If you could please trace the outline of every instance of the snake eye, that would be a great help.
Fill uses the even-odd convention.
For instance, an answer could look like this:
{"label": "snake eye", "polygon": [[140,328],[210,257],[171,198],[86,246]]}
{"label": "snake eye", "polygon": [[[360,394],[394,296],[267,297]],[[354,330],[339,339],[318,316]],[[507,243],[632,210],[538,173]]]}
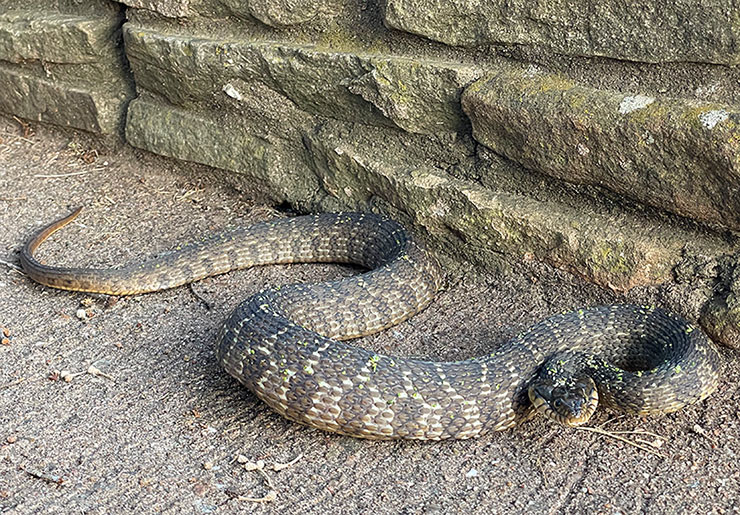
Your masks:
{"label": "snake eye", "polygon": [[556,398],[553,403],[553,406],[556,408],[560,408],[563,404],[563,403],[562,399],[558,398]]}

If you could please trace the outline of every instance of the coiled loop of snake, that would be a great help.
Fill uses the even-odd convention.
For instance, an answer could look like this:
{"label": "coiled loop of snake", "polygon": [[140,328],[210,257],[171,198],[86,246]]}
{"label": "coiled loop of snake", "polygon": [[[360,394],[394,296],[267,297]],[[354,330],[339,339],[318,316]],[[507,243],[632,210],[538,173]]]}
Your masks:
{"label": "coiled loop of snake", "polygon": [[148,261],[118,269],[65,268],[42,265],[32,255],[43,239],[75,218],[80,210],[40,231],[22,250],[21,262],[28,275],[40,283],[57,288],[120,295],[156,291],[239,268],[272,263],[307,262],[353,263],[369,269],[360,275],[326,283],[289,286],[263,291],[242,302],[227,319],[219,334],[216,353],[225,370],[286,418],[318,428],[363,438],[406,438],[425,439],[468,438],[513,426],[529,416],[533,408],[568,426],[583,423],[594,412],[596,399],[616,409],[634,413],[670,412],[707,397],[716,387],[719,358],[716,350],[701,331],[684,320],[653,307],[624,305],[604,306],[577,310],[546,319],[485,356],[454,362],[434,362],[374,353],[341,341],[387,329],[428,306],[443,283],[437,264],[392,220],[369,214],[325,214],[275,220],[216,237]]}

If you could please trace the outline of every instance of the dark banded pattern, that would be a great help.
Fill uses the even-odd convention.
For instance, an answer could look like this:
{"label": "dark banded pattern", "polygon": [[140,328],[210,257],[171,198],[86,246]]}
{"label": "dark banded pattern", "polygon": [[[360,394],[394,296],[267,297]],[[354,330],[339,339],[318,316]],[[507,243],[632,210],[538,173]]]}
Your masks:
{"label": "dark banded pattern", "polygon": [[[217,236],[140,264],[105,270],[53,267],[40,264],[32,254],[44,239],[76,217],[80,210],[44,229],[23,247],[21,261],[30,278],[55,288],[122,295],[148,292],[169,288],[234,269],[274,263],[307,262],[355,263],[369,271],[349,278],[316,284],[286,286],[261,292],[241,303],[224,323],[217,340],[217,357],[227,371],[283,416],[317,428],[363,438],[405,438],[426,439],[469,438],[513,426],[530,415],[532,408],[528,388],[539,381],[556,387],[573,383],[573,378],[585,375],[597,383],[599,398],[609,406],[632,413],[670,412],[707,397],[717,385],[718,352],[698,328],[655,307],[620,305],[581,309],[546,319],[486,356],[458,362],[433,362],[378,354],[342,342],[388,328],[424,309],[441,286],[442,277],[438,267],[397,222],[371,214],[324,214],[276,220]],[[543,412],[549,412],[538,398],[532,397]]]}

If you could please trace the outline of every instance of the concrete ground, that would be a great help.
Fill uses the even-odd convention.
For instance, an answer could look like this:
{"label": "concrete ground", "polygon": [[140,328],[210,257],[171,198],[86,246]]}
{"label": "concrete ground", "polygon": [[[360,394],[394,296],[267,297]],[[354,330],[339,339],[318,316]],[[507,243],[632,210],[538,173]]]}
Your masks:
{"label": "concrete ground", "polygon": [[[318,281],[354,272],[336,265],[271,266],[230,273],[173,290],[121,299],[53,290],[35,284],[17,269],[19,247],[38,227],[83,205],[81,218],[43,246],[39,256],[48,263],[82,266],[110,266],[152,255],[208,233],[283,214],[259,204],[247,181],[206,168],[183,164],[127,148],[109,150],[73,132],[32,127],[25,130],[16,120],[0,117],[0,325],[5,332],[0,347],[0,513],[119,513],[123,512],[208,513],[502,513],[528,511],[547,513],[728,513],[738,510],[740,437],[739,362],[736,352],[722,351],[726,361],[719,390],[705,402],[675,414],[650,418],[624,417],[601,410],[591,425],[608,431],[610,435],[561,428],[541,419],[476,440],[438,443],[361,441],[300,426],[276,415],[217,366],[212,343],[220,323],[240,300],[263,287],[298,281]],[[642,289],[623,298],[541,264],[517,264],[513,273],[493,274],[447,266],[448,286],[430,308],[402,325],[358,343],[381,352],[450,360],[482,354],[549,314],[590,304],[660,298],[660,290]],[[626,444],[616,436],[643,442],[641,448]]]}

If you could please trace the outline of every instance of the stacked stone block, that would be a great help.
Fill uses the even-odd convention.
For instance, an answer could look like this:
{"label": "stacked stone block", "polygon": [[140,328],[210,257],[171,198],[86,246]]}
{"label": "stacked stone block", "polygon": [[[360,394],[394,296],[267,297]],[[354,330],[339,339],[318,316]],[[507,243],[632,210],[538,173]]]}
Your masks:
{"label": "stacked stone block", "polygon": [[124,14],[119,4],[106,0],[79,2],[72,0],[61,0],[53,2],[38,0],[29,1],[5,0],[0,9],[0,111],[11,113],[24,118],[104,134],[115,134],[120,130],[128,101],[134,92],[120,42],[120,30]]}

